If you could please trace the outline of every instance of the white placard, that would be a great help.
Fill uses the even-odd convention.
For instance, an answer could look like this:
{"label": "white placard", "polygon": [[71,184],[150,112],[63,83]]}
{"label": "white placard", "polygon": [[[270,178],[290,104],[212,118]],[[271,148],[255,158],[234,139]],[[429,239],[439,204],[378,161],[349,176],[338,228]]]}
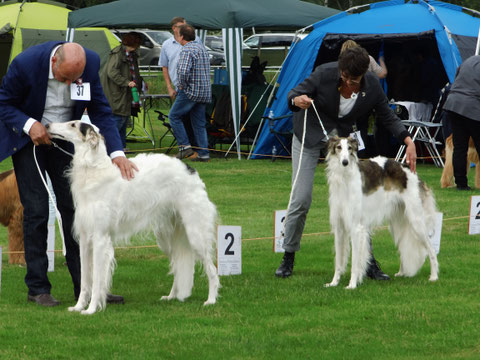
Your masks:
{"label": "white placard", "polygon": [[358,151],[366,149],[365,148],[365,147],[363,139],[361,136],[360,131],[356,131],[351,133],[350,132],[350,137],[356,140],[357,140],[358,144]]}
{"label": "white placard", "polygon": [[3,250],[1,246],[0,247],[0,293],[1,291],[1,286],[2,270],[2,260]]}
{"label": "white placard", "polygon": [[241,226],[218,226],[217,231],[217,266],[219,275],[236,275],[241,274],[242,267],[241,256]]}
{"label": "white placard", "polygon": [[469,227],[469,234],[471,235],[476,234],[480,234],[480,196],[471,196],[470,201],[470,206]]}
{"label": "white placard", "polygon": [[442,231],[443,217],[443,213],[437,212],[436,211],[435,226],[434,233],[432,237],[430,237],[430,239],[432,246],[436,252],[437,256],[439,254],[440,248],[441,235]]}
{"label": "white placard", "polygon": [[71,93],[71,100],[78,100],[89,101],[91,100],[90,91],[90,83],[86,82],[88,83],[71,83],[70,89]]}
{"label": "white placard", "polygon": [[286,251],[283,249],[284,237],[284,232],[285,222],[287,210],[276,210],[274,213],[274,237],[273,248],[275,253],[283,253]]}

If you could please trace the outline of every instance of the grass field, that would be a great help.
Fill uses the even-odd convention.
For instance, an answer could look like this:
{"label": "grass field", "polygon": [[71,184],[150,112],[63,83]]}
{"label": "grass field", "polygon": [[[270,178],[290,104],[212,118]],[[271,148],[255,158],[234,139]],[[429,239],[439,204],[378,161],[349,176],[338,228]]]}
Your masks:
{"label": "grass field", "polygon": [[[480,191],[464,192],[439,188],[441,170],[429,165],[418,165],[418,173],[434,189],[439,207],[444,217],[440,257],[440,280],[435,283],[428,283],[429,260],[415,278],[377,282],[368,279],[354,292],[343,289],[348,283],[349,271],[337,288],[323,288],[333,275],[333,238],[329,231],[326,181],[323,164],[319,165],[315,181],[314,200],[307,222],[301,250],[297,255],[294,275],[288,279],[276,279],[273,274],[282,256],[272,252],[273,210],[286,208],[290,191],[291,165],[289,160],[259,160],[251,161],[215,158],[209,162],[194,164],[206,185],[211,200],[217,205],[222,225],[242,225],[243,275],[222,277],[219,302],[210,308],[201,306],[207,295],[207,278],[197,272],[192,296],[183,303],[159,301],[161,296],[168,294],[172,282],[166,257],[156,248],[134,248],[140,244],[154,245],[154,238],[133,238],[131,247],[116,250],[117,263],[112,292],[125,296],[126,305],[111,305],[104,311],[88,317],[67,312],[67,307],[74,304],[72,283],[62,256],[56,255],[56,271],[48,275],[53,285],[52,294],[63,303],[56,308],[43,308],[26,302],[25,268],[8,264],[7,254],[3,255],[0,301],[0,359],[302,359],[480,359],[480,322],[478,274],[479,237],[467,235],[469,199],[471,195],[480,195]],[[385,272],[392,275],[398,270],[399,260],[388,231],[380,227],[373,239],[375,254]],[[7,251],[6,228],[0,227],[0,245]],[[9,159],[0,163],[0,172],[12,167]],[[149,147],[144,143],[128,145],[133,148]]]}

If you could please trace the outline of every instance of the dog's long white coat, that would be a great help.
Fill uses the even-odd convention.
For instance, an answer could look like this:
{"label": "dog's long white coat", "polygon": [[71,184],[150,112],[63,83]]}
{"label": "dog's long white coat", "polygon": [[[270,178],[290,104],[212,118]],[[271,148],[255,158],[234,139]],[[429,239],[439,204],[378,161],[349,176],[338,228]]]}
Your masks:
{"label": "dog's long white coat", "polygon": [[[351,139],[337,138],[330,141],[327,157],[327,175],[329,190],[330,221],[335,240],[335,272],[333,280],[325,286],[337,286],[341,276],[346,270],[351,242],[352,250],[352,266],[350,283],[347,288],[352,289],[362,282],[368,264],[370,251],[369,246],[369,237],[374,227],[381,224],[387,219],[390,223],[390,230],[400,254],[400,270],[395,276],[414,276],[424,263],[426,255],[429,254],[431,269],[430,281],[438,280],[438,263],[435,252],[428,237],[433,235],[434,230],[436,206],[433,195],[427,187],[421,192],[419,177],[408,169],[400,168],[406,175],[408,186],[404,189],[386,189],[383,185],[368,194],[364,193],[362,176],[368,176],[360,171],[356,150],[356,145]],[[381,157],[371,159],[383,169],[388,159]]]}
{"label": "dog's long white coat", "polygon": [[[133,235],[144,232],[154,232],[159,246],[169,258],[171,271],[174,276],[173,286],[169,295],[162,298],[168,300],[176,298],[181,301],[190,296],[193,285],[195,263],[200,260],[209,279],[209,292],[206,304],[214,304],[218,293],[219,279],[212,258],[213,248],[215,243],[216,209],[208,198],[204,184],[196,172],[177,159],[159,154],[141,154],[131,159],[137,166],[139,170],[131,181],[122,178],[119,170],[107,155],[103,140],[94,127],[76,122],[50,124],[49,131],[52,136],[70,141],[75,144],[75,151],[70,172],[71,187],[76,209],[75,214],[74,229],[80,243],[81,269],[81,291],[77,304],[69,311],[80,311],[84,314],[91,314],[105,307],[107,291],[110,289],[114,266],[113,244],[125,242]],[[88,303],[88,309],[84,310]]]}

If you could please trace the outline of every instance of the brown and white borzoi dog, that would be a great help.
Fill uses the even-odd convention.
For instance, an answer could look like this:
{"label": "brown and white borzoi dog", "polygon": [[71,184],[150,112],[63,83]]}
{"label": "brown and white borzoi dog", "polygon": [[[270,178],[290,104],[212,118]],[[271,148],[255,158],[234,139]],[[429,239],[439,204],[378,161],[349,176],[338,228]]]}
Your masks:
{"label": "brown and white borzoi dog", "polygon": [[23,226],[23,208],[20,199],[15,174],[13,169],[0,174],[0,223],[7,227],[8,231],[8,238],[9,260],[9,264],[25,264],[24,249]]}
{"label": "brown and white borzoi dog", "polygon": [[400,253],[400,271],[394,276],[414,276],[422,266],[428,253],[430,260],[431,273],[429,280],[435,282],[438,278],[438,266],[437,257],[429,238],[434,232],[436,206],[432,192],[418,177],[407,168],[396,162],[383,157],[379,157],[359,162],[357,155],[358,143],[354,139],[336,137],[329,139],[326,170],[329,189],[330,221],[335,240],[335,272],[333,280],[325,286],[337,286],[341,276],[346,271],[351,243],[352,251],[351,277],[347,289],[354,289],[362,282],[367,266],[370,252],[369,245],[369,237],[374,227],[380,225],[384,220],[388,220],[394,241]]}
{"label": "brown and white borzoi dog", "polygon": [[[452,134],[446,139],[445,146],[445,165],[442,174],[440,182],[442,188],[454,187],[453,164],[453,136]],[[479,157],[472,138],[470,138],[469,143],[467,155],[467,175],[470,168],[470,163],[475,163],[475,187],[480,190],[480,166]]]}
{"label": "brown and white borzoi dog", "polygon": [[161,154],[141,154],[131,159],[139,169],[132,181],[125,180],[107,154],[103,138],[96,127],[79,121],[53,123],[46,128],[52,137],[72,142],[75,147],[70,173],[71,188],[75,206],[74,231],[79,241],[81,264],[81,291],[77,304],[68,310],[90,315],[105,307],[107,293],[110,288],[115,261],[113,244],[128,239],[136,233],[152,231],[156,237],[159,246],[169,258],[174,280],[170,294],[161,298],[166,300],[177,299],[182,301],[191,295],[196,261],[201,262],[208,277],[209,291],[205,305],[215,304],[220,284],[216,268],[212,260],[215,242],[216,208],[208,198],[205,186],[196,171],[177,159]]}

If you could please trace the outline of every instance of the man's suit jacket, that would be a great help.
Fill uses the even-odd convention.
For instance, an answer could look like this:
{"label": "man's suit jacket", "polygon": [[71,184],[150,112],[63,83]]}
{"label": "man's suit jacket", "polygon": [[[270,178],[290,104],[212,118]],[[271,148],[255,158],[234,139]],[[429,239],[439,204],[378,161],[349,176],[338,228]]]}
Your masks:
{"label": "man's suit jacket", "polygon": [[[4,77],[0,89],[0,161],[13,154],[31,141],[30,137],[24,133],[23,128],[27,120],[31,117],[38,121],[42,121],[46,98],[51,50],[60,43],[52,41],[28,48],[16,57],[11,63],[7,73]],[[100,130],[105,139],[109,153],[123,149],[120,137],[115,123],[112,117],[111,109],[103,92],[99,78],[100,58],[95,52],[85,49],[86,55],[86,66],[81,77],[84,82],[90,82],[91,101],[76,101],[72,120],[81,118],[83,111],[87,108],[90,119]]]}
{"label": "man's suit jacket", "polygon": [[443,107],[444,110],[452,111],[470,119],[480,121],[480,56],[476,55],[466,59],[457,70],[456,76],[449,93],[446,101]]}
{"label": "man's suit jacket", "polygon": [[[300,140],[302,139],[304,118],[304,110],[292,105],[292,98],[301,95],[307,95],[314,100],[315,107],[319,114],[325,129],[329,133],[336,129],[339,136],[346,137],[352,132],[352,128],[356,121],[368,115],[374,108],[377,120],[382,122],[390,132],[402,142],[406,137],[410,135],[388,104],[388,100],[376,76],[368,71],[362,79],[361,87],[358,97],[350,113],[341,118],[338,117],[340,98],[339,88],[340,84],[340,74],[337,61],[318,66],[310,76],[288,93],[288,102],[290,109],[294,112],[293,119],[293,127],[295,136]],[[313,107],[309,107],[307,117],[307,128],[304,145],[308,148],[316,147],[322,143],[324,135]]]}

